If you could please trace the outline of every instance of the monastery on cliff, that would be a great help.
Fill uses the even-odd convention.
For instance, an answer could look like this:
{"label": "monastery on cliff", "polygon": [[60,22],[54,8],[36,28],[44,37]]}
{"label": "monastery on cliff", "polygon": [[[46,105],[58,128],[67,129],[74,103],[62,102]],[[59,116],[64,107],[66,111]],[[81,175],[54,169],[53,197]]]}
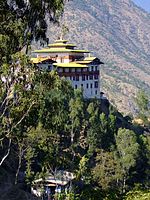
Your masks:
{"label": "monastery on cliff", "polygon": [[53,44],[49,44],[48,47],[40,50],[35,50],[33,53],[33,58],[31,58],[32,62],[42,69],[46,69],[51,70],[55,69],[60,77],[65,77],[66,79],[71,81],[72,85],[75,89],[79,88],[83,88],[83,92],[84,98],[95,98],[95,97],[99,99],[101,98],[100,85],[100,65],[105,63],[100,61],[97,57],[93,57],[89,56],[90,51],[86,50],[82,50],[76,49],[76,45],[68,43],[68,41],[66,40],[56,40]]}

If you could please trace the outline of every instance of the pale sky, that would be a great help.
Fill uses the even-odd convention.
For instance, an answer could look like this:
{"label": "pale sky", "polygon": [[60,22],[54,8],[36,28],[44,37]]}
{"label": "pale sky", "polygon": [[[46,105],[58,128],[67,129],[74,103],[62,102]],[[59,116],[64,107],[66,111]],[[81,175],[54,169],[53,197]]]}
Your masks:
{"label": "pale sky", "polygon": [[133,0],[136,4],[144,9],[150,13],[150,0]]}

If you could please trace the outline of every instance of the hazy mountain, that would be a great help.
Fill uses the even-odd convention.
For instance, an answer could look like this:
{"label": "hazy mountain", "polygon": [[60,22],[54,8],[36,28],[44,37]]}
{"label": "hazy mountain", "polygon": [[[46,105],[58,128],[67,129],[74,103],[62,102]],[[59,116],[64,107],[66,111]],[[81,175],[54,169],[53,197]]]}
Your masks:
{"label": "hazy mountain", "polygon": [[[119,110],[129,114],[130,110],[134,111],[134,97],[138,89],[144,89],[150,95],[150,14],[137,6],[130,0],[73,0],[68,3],[65,10],[64,19],[66,25],[69,29],[69,33],[64,37],[77,44],[81,48],[86,48],[90,50],[106,64],[101,69],[102,81],[102,89],[111,101],[115,102]],[[51,28],[48,32],[49,37],[51,41],[57,38],[60,34],[60,28],[55,27],[52,32]]]}

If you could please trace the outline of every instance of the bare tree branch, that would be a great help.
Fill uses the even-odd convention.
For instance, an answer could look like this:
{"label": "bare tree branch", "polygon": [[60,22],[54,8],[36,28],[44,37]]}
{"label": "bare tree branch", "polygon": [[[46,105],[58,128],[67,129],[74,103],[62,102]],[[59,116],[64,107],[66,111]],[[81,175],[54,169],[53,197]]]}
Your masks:
{"label": "bare tree branch", "polygon": [[9,143],[6,155],[2,158],[0,162],[0,167],[8,156],[9,156],[10,150],[12,140],[13,139],[9,138]]}
{"label": "bare tree branch", "polygon": [[[11,132],[13,128],[17,127],[24,119],[28,114],[32,107],[35,103],[33,101],[27,111],[22,117],[11,129],[5,136],[6,137],[1,138],[0,141],[4,140],[3,139],[7,137],[8,138],[9,137]],[[12,140],[13,139],[9,138],[9,144],[8,149],[6,154],[2,159],[0,162],[0,167],[2,165],[5,160],[8,156],[10,152],[10,149]]]}

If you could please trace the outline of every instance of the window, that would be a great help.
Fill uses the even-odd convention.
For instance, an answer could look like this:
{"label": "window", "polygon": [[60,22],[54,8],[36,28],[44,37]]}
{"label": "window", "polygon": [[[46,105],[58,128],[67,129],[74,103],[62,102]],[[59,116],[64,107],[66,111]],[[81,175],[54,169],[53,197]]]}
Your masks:
{"label": "window", "polygon": [[93,80],[93,75],[90,75],[89,78],[91,80]]}
{"label": "window", "polygon": [[97,95],[97,90],[95,90],[95,95]]}
{"label": "window", "polygon": [[75,89],[77,89],[77,85],[75,85]]}
{"label": "window", "polygon": [[76,75],[76,81],[79,81],[79,75]]}
{"label": "window", "polygon": [[81,88],[83,88],[83,84],[81,84]]}
{"label": "window", "polygon": [[88,80],[88,75],[86,75],[86,80]]}
{"label": "window", "polygon": [[72,80],[72,76],[70,76],[70,80]]}
{"label": "window", "polygon": [[52,66],[50,65],[48,65],[48,70],[51,70],[52,68]]}
{"label": "window", "polygon": [[94,79],[98,79],[99,75],[98,77],[98,74],[95,74],[94,77]]}
{"label": "window", "polygon": [[91,67],[91,71],[93,71],[94,67],[92,65]]}
{"label": "window", "polygon": [[98,88],[98,81],[96,81],[94,82],[95,88]]}
{"label": "window", "polygon": [[95,71],[97,71],[98,70],[98,66],[95,66]]}
{"label": "window", "polygon": [[58,66],[57,70],[58,68],[58,72],[63,72],[63,68],[59,68]]}
{"label": "window", "polygon": [[87,82],[86,87],[87,89],[89,86]]}
{"label": "window", "polygon": [[90,88],[94,87],[93,86],[92,82],[90,85]]}
{"label": "window", "polygon": [[82,75],[82,81],[85,81],[85,75]]}
{"label": "window", "polygon": [[66,67],[65,72],[69,72],[69,68],[67,68]]}
{"label": "window", "polygon": [[75,81],[76,77],[74,75],[73,77],[73,81]]}

